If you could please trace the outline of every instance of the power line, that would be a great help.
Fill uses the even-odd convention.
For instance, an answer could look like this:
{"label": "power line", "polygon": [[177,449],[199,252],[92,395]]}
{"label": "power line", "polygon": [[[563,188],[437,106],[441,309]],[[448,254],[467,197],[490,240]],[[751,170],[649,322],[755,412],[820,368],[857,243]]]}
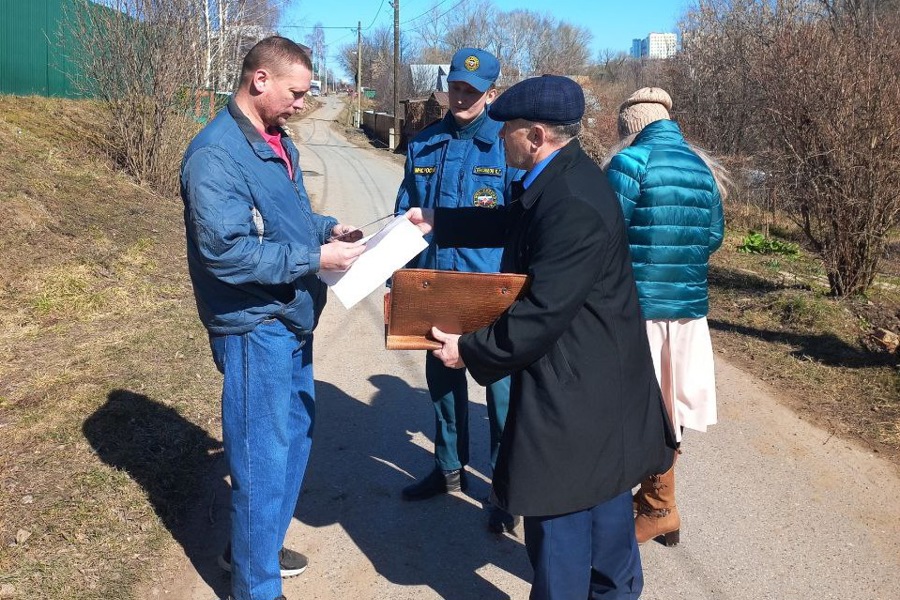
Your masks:
{"label": "power line", "polygon": [[[455,4],[445,11],[436,17],[433,18],[435,21],[441,18],[458,7],[467,0],[461,0]],[[425,25],[419,25],[409,28],[416,32]],[[419,18],[430,13],[430,11],[409,20],[411,21]],[[431,9],[432,10],[441,4],[442,4],[448,0],[442,0],[442,2]]]}
{"label": "power line", "polygon": [[[401,22],[401,24],[405,24],[420,18],[429,14],[434,10],[449,0],[441,0],[440,2],[432,6],[426,11],[422,13],[415,17],[409,19],[405,21]],[[455,6],[457,6],[463,2],[461,2]]]}
{"label": "power line", "polygon": [[[291,25],[282,25],[278,28],[311,29],[349,29],[356,33],[357,26],[327,26],[317,25],[313,26]],[[372,22],[366,27],[361,29],[364,31],[368,30],[373,26],[379,15],[384,5],[385,0],[382,0],[378,10],[373,18]]]}

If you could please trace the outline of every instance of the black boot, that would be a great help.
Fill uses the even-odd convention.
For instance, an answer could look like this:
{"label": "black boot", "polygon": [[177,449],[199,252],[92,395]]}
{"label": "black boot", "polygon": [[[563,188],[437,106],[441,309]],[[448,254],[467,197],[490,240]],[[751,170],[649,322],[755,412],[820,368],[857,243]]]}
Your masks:
{"label": "black boot", "polygon": [[450,471],[443,471],[436,467],[428,476],[419,482],[403,488],[402,493],[403,499],[412,501],[428,499],[440,494],[465,490],[467,487],[467,481],[465,473],[463,469],[459,469]]}
{"label": "black boot", "polygon": [[497,534],[501,534],[505,532],[512,533],[514,529],[519,523],[521,519],[516,515],[512,515],[503,509],[493,505],[489,507],[488,529],[492,532]]}

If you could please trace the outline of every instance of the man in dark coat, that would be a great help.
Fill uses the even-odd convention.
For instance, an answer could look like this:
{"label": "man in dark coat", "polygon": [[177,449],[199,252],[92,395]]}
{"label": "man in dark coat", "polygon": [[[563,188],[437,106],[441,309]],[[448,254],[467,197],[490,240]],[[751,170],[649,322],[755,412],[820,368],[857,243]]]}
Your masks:
{"label": "man in dark coat", "polygon": [[640,557],[634,534],[631,489],[648,475],[673,464],[674,435],[657,384],[637,296],[621,209],[600,168],[584,153],[576,139],[584,109],[584,93],[576,83],[566,77],[547,76],[525,80],[506,91],[491,107],[491,117],[502,122],[508,165],[527,170],[520,193],[494,223],[468,221],[465,211],[411,211],[408,217],[426,231],[433,227],[438,245],[486,243],[492,238],[504,247],[501,270],[529,275],[529,291],[490,326],[461,336],[432,331],[443,347],[433,353],[449,367],[465,367],[482,386],[511,374],[511,402],[493,481],[492,501],[511,513],[525,516],[525,543],[534,571],[531,600],[565,600],[639,598],[643,583]]}

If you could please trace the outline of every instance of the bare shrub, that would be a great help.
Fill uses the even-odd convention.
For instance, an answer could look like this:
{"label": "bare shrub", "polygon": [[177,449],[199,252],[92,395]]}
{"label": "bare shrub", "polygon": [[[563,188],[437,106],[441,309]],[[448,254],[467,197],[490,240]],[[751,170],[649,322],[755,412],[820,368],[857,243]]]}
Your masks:
{"label": "bare shrub", "polygon": [[700,0],[684,19],[683,54],[671,64],[668,84],[677,100],[677,115],[689,135],[716,151],[748,157],[746,168],[763,176],[773,196],[766,197],[770,210],[783,209],[800,227],[811,246],[822,258],[833,295],[842,296],[866,291],[872,283],[890,230],[900,222],[900,69],[900,42],[896,35],[898,24],[897,11],[890,3],[866,0]]}
{"label": "bare shrub", "polygon": [[162,187],[171,182],[172,173],[178,167],[164,160],[169,121],[178,110],[186,111],[190,101],[185,86],[195,82],[194,62],[183,58],[191,55],[192,44],[197,40],[192,18],[186,18],[186,0],[159,0],[145,1],[113,0],[106,6],[99,6],[85,0],[78,2],[69,20],[74,36],[85,48],[85,64],[82,70],[88,77],[80,83],[85,94],[99,98],[109,117],[104,138],[105,149],[117,165],[140,182]]}
{"label": "bare shrub", "polygon": [[256,41],[267,34],[277,5],[276,0],[108,0],[102,5],[86,0],[74,0],[72,10],[66,15],[71,34],[82,47],[80,71],[86,75],[76,83],[85,96],[98,98],[107,115],[106,127],[99,137],[103,148],[119,168],[142,183],[168,193],[177,190],[178,166],[185,147],[198,127],[188,115],[192,115],[199,89],[233,87],[243,53]]}
{"label": "bare shrub", "polygon": [[786,191],[786,207],[824,261],[832,293],[840,296],[863,292],[873,283],[878,262],[884,252],[887,234],[900,218],[900,69],[900,41],[897,37],[896,20],[892,27],[863,8],[851,11],[831,12],[827,18],[785,26],[757,66],[759,80],[768,82],[763,91],[770,134],[772,171]]}

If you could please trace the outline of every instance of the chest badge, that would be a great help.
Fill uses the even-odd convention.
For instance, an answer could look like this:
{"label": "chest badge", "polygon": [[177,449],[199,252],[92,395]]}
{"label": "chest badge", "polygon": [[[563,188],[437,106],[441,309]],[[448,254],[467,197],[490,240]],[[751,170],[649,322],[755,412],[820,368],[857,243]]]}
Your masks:
{"label": "chest badge", "polygon": [[479,189],[475,192],[473,200],[474,206],[484,208],[495,208],[498,204],[498,196],[496,191],[488,187]]}
{"label": "chest badge", "polygon": [[499,177],[503,176],[503,172],[502,168],[494,167],[478,166],[473,167],[473,175],[483,175]]}

